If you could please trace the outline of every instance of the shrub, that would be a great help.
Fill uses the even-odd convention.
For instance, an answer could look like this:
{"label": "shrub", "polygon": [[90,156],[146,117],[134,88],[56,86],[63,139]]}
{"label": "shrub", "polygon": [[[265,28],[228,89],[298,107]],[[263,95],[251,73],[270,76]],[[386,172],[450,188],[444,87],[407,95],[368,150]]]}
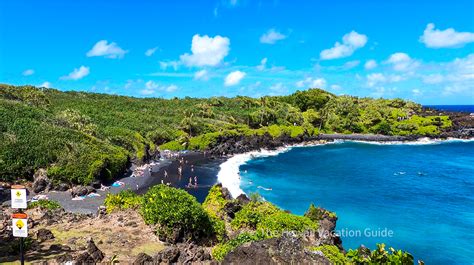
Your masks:
{"label": "shrub", "polygon": [[223,196],[221,186],[215,185],[210,189],[208,194],[205,200],[202,205],[209,215],[216,217],[223,217],[223,209],[227,202]]}
{"label": "shrub", "polygon": [[272,214],[282,211],[272,204],[268,202],[251,202],[246,204],[242,209],[235,214],[235,218],[231,221],[231,225],[233,229],[237,229],[246,227],[247,228],[256,229],[258,224],[266,217]]}
{"label": "shrub", "polygon": [[203,237],[210,236],[213,232],[213,227],[210,218],[204,209],[197,201],[194,197],[185,191],[164,185],[158,185],[151,188],[143,197],[141,211],[142,216],[147,224],[154,224],[158,225],[157,230],[158,235],[165,240],[176,240],[175,236],[178,235],[194,240]]}
{"label": "shrub", "polygon": [[315,222],[317,222],[321,220],[325,217],[333,218],[337,218],[337,217],[335,213],[327,210],[320,207],[315,207],[314,204],[311,204],[308,209],[305,213],[304,216]]}
{"label": "shrub", "polygon": [[168,142],[159,146],[160,150],[165,150],[178,151],[185,150],[185,146],[177,141],[170,141],[172,142]]}
{"label": "shrub", "polygon": [[104,203],[106,207],[108,213],[110,213],[117,210],[132,209],[136,209],[140,207],[142,198],[130,190],[125,190],[121,191],[117,194],[111,194],[109,193],[105,199]]}
{"label": "shrub", "polygon": [[334,245],[321,245],[323,246],[311,247],[310,250],[313,251],[319,251],[323,253],[326,258],[330,260],[332,264],[336,264],[341,265],[346,264],[350,264],[348,260],[345,256],[339,249],[339,248]]}
{"label": "shrub", "polygon": [[377,244],[377,249],[370,252],[370,255],[366,255],[369,253],[363,253],[358,249],[354,250],[350,249],[346,256],[350,262],[358,264],[399,264],[408,265],[408,264],[412,265],[414,260],[413,256],[410,253],[399,250],[396,250],[390,246],[389,251],[385,250],[385,244]]}
{"label": "shrub", "polygon": [[256,241],[265,239],[265,235],[258,233],[251,233],[245,232],[240,234],[235,238],[230,240],[224,243],[217,244],[212,250],[212,254],[213,258],[219,261],[222,261],[229,252],[241,245],[248,242]]}
{"label": "shrub", "polygon": [[37,200],[39,201],[29,203],[28,205],[28,209],[32,209],[38,207],[43,210],[53,210],[61,208],[61,206],[58,202],[51,200]]}
{"label": "shrub", "polygon": [[261,221],[257,225],[257,230],[258,230],[266,234],[270,237],[280,236],[284,232],[303,232],[307,230],[316,230],[318,227],[318,225],[307,217],[299,216],[282,211],[263,217]]}

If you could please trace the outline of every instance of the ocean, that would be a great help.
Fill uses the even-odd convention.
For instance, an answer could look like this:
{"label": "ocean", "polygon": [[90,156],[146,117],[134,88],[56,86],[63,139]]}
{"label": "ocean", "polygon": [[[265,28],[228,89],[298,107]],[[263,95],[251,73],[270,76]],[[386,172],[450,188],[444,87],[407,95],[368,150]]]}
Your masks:
{"label": "ocean", "polygon": [[470,113],[474,113],[474,105],[427,105],[423,107],[427,107],[439,110],[445,111],[464,112]]}
{"label": "ocean", "polygon": [[336,228],[342,236],[343,245],[346,249],[357,248],[361,243],[374,250],[376,243],[384,243],[395,248],[405,250],[413,254],[416,260],[421,259],[428,264],[472,264],[474,260],[474,191],[474,141],[426,141],[407,144],[385,144],[354,142],[338,142],[330,144],[308,147],[296,147],[285,150],[261,153],[256,152],[234,156],[222,165],[218,176],[220,183],[229,188],[234,197],[242,192],[249,194],[257,191],[267,200],[296,214],[302,215],[311,203],[336,212],[339,218]]}

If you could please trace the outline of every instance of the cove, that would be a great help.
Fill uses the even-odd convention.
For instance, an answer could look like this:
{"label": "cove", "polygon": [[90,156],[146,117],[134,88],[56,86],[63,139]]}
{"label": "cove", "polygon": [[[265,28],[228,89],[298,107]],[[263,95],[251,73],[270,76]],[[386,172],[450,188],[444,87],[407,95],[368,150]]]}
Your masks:
{"label": "cove", "polygon": [[345,142],[308,147],[296,147],[272,156],[254,157],[240,165],[240,188],[246,193],[258,192],[267,200],[296,214],[304,214],[310,203],[335,211],[339,218],[336,228],[341,235],[345,249],[356,248],[361,244],[373,249],[376,243],[383,243],[398,249],[403,249],[413,254],[416,260],[421,259],[428,264],[472,264],[474,257],[474,249],[471,245],[474,240],[474,141],[447,141],[406,144],[385,144]]}

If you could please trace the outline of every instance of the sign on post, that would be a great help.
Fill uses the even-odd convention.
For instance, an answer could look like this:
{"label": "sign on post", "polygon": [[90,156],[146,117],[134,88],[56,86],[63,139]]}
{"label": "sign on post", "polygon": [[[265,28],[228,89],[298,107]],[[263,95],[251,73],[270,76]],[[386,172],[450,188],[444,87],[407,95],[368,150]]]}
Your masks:
{"label": "sign on post", "polygon": [[26,190],[24,186],[20,185],[12,185],[11,188],[11,206],[12,208],[21,209],[26,209],[27,207],[27,201]]}
{"label": "sign on post", "polygon": [[28,237],[27,214],[21,213],[16,213],[12,215],[12,220],[13,236],[16,237]]}

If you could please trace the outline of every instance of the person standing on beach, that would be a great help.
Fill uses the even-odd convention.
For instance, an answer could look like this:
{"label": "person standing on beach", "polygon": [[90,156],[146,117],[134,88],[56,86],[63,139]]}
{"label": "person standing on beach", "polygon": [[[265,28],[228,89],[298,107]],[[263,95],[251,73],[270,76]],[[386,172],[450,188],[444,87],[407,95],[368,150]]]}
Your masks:
{"label": "person standing on beach", "polygon": [[196,175],[194,178],[195,182],[194,186],[197,187],[198,185],[198,179]]}
{"label": "person standing on beach", "polygon": [[191,165],[191,172],[194,172],[194,165]]}
{"label": "person standing on beach", "polygon": [[164,170],[164,177],[167,178],[168,177],[168,173],[167,170]]}
{"label": "person standing on beach", "polygon": [[178,169],[178,174],[181,178],[182,174],[182,166],[179,166]]}
{"label": "person standing on beach", "polygon": [[188,187],[192,187],[192,177],[190,177],[189,180]]}

